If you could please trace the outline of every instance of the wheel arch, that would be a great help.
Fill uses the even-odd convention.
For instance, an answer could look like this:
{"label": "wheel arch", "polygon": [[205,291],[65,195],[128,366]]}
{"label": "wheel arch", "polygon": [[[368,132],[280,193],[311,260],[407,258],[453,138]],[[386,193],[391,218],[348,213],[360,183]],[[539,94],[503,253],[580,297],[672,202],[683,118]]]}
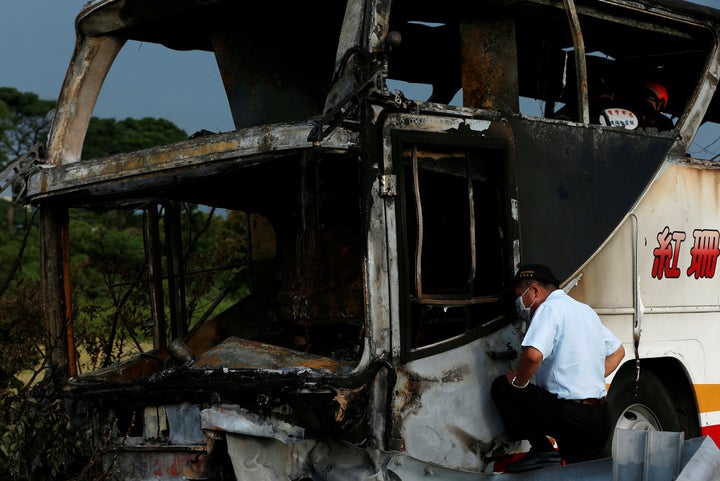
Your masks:
{"label": "wheel arch", "polygon": [[[644,358],[640,360],[640,380],[645,369],[651,372],[660,381],[670,394],[672,403],[676,409],[685,433],[686,440],[701,435],[698,404],[689,374],[685,367],[678,359],[671,357],[661,357],[657,358]],[[612,400],[613,388],[617,389],[634,382],[636,374],[635,361],[629,361],[621,365],[612,380],[608,393],[608,398]]]}

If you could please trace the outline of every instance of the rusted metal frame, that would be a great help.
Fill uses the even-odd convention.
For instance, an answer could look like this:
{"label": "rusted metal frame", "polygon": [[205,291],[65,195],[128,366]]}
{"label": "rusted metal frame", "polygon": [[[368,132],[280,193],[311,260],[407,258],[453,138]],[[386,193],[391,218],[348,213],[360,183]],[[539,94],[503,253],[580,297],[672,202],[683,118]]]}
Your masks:
{"label": "rusted metal frame", "polygon": [[45,344],[47,352],[47,364],[52,372],[61,372],[72,377],[77,376],[77,368],[74,355],[74,344],[73,335],[69,256],[69,217],[67,209],[44,206],[40,209],[41,279],[41,299],[45,332]]}
{"label": "rusted metal frame", "polygon": [[57,109],[48,139],[47,163],[54,165],[66,164],[80,161],[84,141],[88,124],[101,88],[110,67],[125,41],[115,37],[79,38],[57,105]]}
{"label": "rusted metal frame", "polygon": [[[589,124],[589,110],[587,76],[584,43],[575,5],[573,0],[563,0],[564,8],[566,12],[571,30],[573,41],[576,64],[576,74],[578,85],[578,98],[579,112],[584,124]],[[605,14],[596,9],[586,7],[579,10],[584,14],[616,23],[628,24],[639,29],[672,35],[680,38],[689,39],[694,38],[686,32],[654,23],[634,21]],[[684,16],[673,15],[669,12],[651,11],[647,10],[647,15],[657,15],[677,21],[700,26]],[[637,11],[645,11],[635,7],[620,2],[616,3]],[[544,3],[548,5],[555,5],[554,1],[538,0],[538,3]]]}
{"label": "rusted metal frame", "polygon": [[233,289],[237,287],[237,280],[240,276],[239,274],[235,274],[228,283],[215,297],[203,314],[199,317],[195,323],[195,325],[201,325],[206,322],[209,317],[215,312],[215,310]]}
{"label": "rusted metal frame", "polygon": [[[65,300],[65,315],[66,325],[65,329],[68,363],[68,375],[75,378],[78,374],[78,363],[76,357],[76,350],[74,336],[74,328],[72,306],[72,290],[70,273],[69,224],[69,216],[60,224],[60,246],[64,246],[69,247],[61,250],[62,256],[62,267],[63,271],[62,284]],[[63,212],[67,215],[69,211],[65,210]]]}
{"label": "rusted metal frame", "polygon": [[703,122],[704,117],[716,92],[717,87],[720,80],[720,25],[714,24],[712,29],[713,37],[715,42],[712,51],[708,56],[700,82],[689,102],[689,106],[678,120],[677,124],[680,128],[680,142],[675,144],[681,148],[675,151],[681,159],[686,160],[687,147],[691,144],[700,126]]}
{"label": "rusted metal frame", "polygon": [[462,21],[458,28],[460,29],[461,83],[463,94],[463,106],[468,107],[505,112],[507,111],[518,112],[520,96],[518,74],[517,34],[514,17],[496,16],[492,14],[487,18]]}
{"label": "rusted metal frame", "polygon": [[346,124],[346,120],[358,109],[364,100],[376,90],[378,76],[382,76],[386,66],[377,63],[374,59],[368,58],[362,61],[359,70],[361,70],[365,76],[349,93],[342,98],[319,119],[312,130],[308,135],[307,140],[317,146],[337,128],[342,125]]}
{"label": "rusted metal frame", "polygon": [[[471,263],[468,281],[469,292],[468,293],[471,299],[473,297],[474,287],[474,282],[476,274],[477,265],[476,252],[476,238],[475,234],[476,230],[476,222],[474,196],[474,190],[471,177],[468,168],[467,175],[468,200],[469,206],[469,239]],[[466,160],[466,170],[467,168],[467,158]]]}
{"label": "rusted metal frame", "polygon": [[31,169],[42,163],[46,157],[45,148],[44,144],[38,143],[25,153],[6,166],[4,170],[0,171],[0,192],[4,192],[7,188],[12,186],[12,194],[13,200],[24,204],[26,191],[26,178]]}
{"label": "rusted metal frame", "polygon": [[[397,171],[402,168],[402,156],[398,158],[399,166],[395,165],[394,157],[395,153],[393,136],[386,124],[389,115],[396,111],[392,108],[376,105],[377,110],[374,121],[377,131],[372,129],[365,139],[365,144],[371,147],[367,151],[367,162],[370,167],[375,161],[380,167],[381,176],[376,178],[377,188],[371,189],[370,203],[371,221],[369,225],[367,243],[369,252],[366,273],[366,295],[368,299],[368,316],[370,337],[376,339],[375,344],[377,353],[382,356],[389,355],[394,359],[399,359],[401,352],[401,343],[400,312],[401,286],[412,289],[412,286],[405,286],[401,276],[399,264],[399,254],[398,207],[400,203],[397,190]],[[373,273],[383,271],[382,277]]]}
{"label": "rusted metal frame", "polygon": [[[101,87],[109,68],[125,41],[112,37],[89,38],[78,35],[78,39],[69,69],[59,97],[57,111],[48,138],[47,165],[60,165],[79,161],[88,124]],[[48,202],[40,205],[41,257],[41,285],[44,322],[47,335],[48,362],[51,368],[63,371],[72,378],[78,374],[76,362],[72,318],[72,308],[69,252],[69,216],[66,208],[51,207]]]}
{"label": "rusted metal frame", "polygon": [[[361,132],[361,143],[366,146],[361,155],[366,166],[369,191],[367,196],[368,208],[366,239],[367,252],[363,269],[364,285],[364,294],[366,301],[366,344],[361,362],[355,372],[369,363],[381,362],[387,371],[385,376],[378,371],[369,382],[370,402],[368,421],[372,441],[379,449],[389,449],[393,435],[392,401],[397,377],[394,363],[399,361],[401,352],[400,301],[402,284],[399,269],[397,212],[398,202],[395,180],[397,172],[394,163],[393,139],[385,124],[388,113],[387,105],[367,105]],[[372,14],[377,26],[368,35],[380,35],[383,39],[388,30],[389,2],[376,2],[372,0],[366,3],[374,9]],[[388,10],[376,10],[383,4]],[[379,177],[375,172],[375,166],[379,166]]]}
{"label": "rusted metal frame", "polygon": [[340,105],[340,99],[344,97],[355,88],[356,81],[357,55],[362,56],[367,50],[367,42],[366,38],[368,13],[368,0],[348,0],[339,39],[336,55],[332,86],[326,98],[323,110],[323,115]]}
{"label": "rusted metal frame", "polygon": [[338,50],[336,54],[335,70],[336,82],[327,98],[322,118],[317,121],[306,139],[317,146],[355,112],[359,109],[365,99],[377,91],[387,92],[385,82],[387,71],[387,64],[385,56],[391,1],[387,0],[349,0],[347,4]]}
{"label": "rusted metal frame", "polygon": [[364,33],[367,29],[366,24],[368,15],[367,10],[368,3],[367,0],[347,0],[345,13],[339,38],[338,47],[336,54],[334,77],[339,78],[346,63],[348,53],[357,47],[365,48],[366,41],[363,41],[364,37]]}
{"label": "rusted metal frame", "polygon": [[182,245],[181,214],[176,202],[166,202],[164,206],[164,220],[168,279],[169,305],[171,317],[171,333],[173,339],[182,338],[187,334],[188,330],[187,314],[185,300],[184,269],[184,263]]}
{"label": "rusted metal frame", "polygon": [[[112,37],[89,38],[78,35],[78,40],[68,72],[59,97],[57,111],[49,133],[46,163],[52,165],[60,165],[79,161],[88,124],[101,87],[109,68],[125,41]],[[72,319],[71,283],[69,261],[69,216],[66,208],[51,207],[47,203],[40,205],[41,257],[41,286],[45,329],[47,333],[46,347],[49,351],[48,362],[51,368],[62,370],[71,377],[77,375]]]}
{"label": "rusted metal frame", "polygon": [[[422,288],[422,270],[423,238],[424,226],[418,174],[419,172],[417,154],[417,145],[413,143],[412,150],[412,160],[413,188],[418,228],[416,249],[415,264],[417,297],[421,304],[448,304],[453,303],[453,301],[427,300],[423,302],[424,298]],[[469,210],[470,216],[469,223],[470,247],[471,251],[470,254],[471,259],[470,274],[468,279],[469,293],[472,297],[474,280],[476,271],[475,232],[474,196],[473,191],[472,180],[468,174],[467,179]],[[459,302],[455,301],[459,305],[467,305],[467,301]]]}
{"label": "rusted metal frame", "polygon": [[588,125],[590,121],[589,114],[588,85],[584,42],[579,21],[575,7],[574,0],[563,0],[568,18],[569,25],[571,30],[574,48],[578,94],[578,103],[580,110],[579,115],[582,120],[583,124]]}
{"label": "rusted metal frame", "polygon": [[390,15],[392,4],[392,0],[365,0],[367,6],[366,11],[364,28],[368,50],[374,52],[380,49],[384,49],[384,45],[386,41],[389,30]]}
{"label": "rusted metal frame", "polygon": [[[663,33],[679,37],[685,39],[692,39],[693,36],[683,31],[653,22],[633,20],[628,18],[610,14],[603,10],[585,5],[576,6],[576,11],[581,14],[614,23],[631,26],[638,29],[658,33]],[[697,25],[697,22],[686,16],[672,11],[658,9],[656,5],[653,5],[654,10],[638,8],[638,3],[622,2],[610,2],[604,0],[599,3],[608,3],[619,6],[627,10],[630,10],[647,13],[649,16],[653,15],[678,21]],[[564,8],[561,0],[533,0],[534,3],[560,8]]]}
{"label": "rusted metal frame", "polygon": [[417,149],[417,145],[413,144],[412,149],[412,160],[413,188],[417,225],[416,253],[415,258],[415,284],[418,298],[423,298],[422,283],[422,264],[423,242],[424,227],[422,207],[419,188]]}
{"label": "rusted metal frame", "polygon": [[418,304],[429,305],[452,306],[462,306],[482,304],[502,302],[502,297],[498,296],[483,296],[481,297],[471,297],[468,299],[451,299],[438,297],[430,298],[425,297],[416,301]]}
{"label": "rusted metal frame", "polygon": [[468,281],[468,287],[471,300],[464,300],[429,298],[424,297],[422,289],[422,271],[423,237],[424,226],[418,174],[419,174],[417,144],[412,145],[412,165],[414,201],[416,209],[417,225],[417,239],[415,261],[417,300],[419,304],[454,305],[463,305],[496,302],[497,298],[472,298],[473,289],[477,266],[475,235],[476,229],[474,195],[474,190],[471,177],[467,174],[467,189],[469,209],[469,239],[471,263]]}
{"label": "rusted metal frame", "polygon": [[[427,112],[428,118],[422,122],[414,120],[415,114],[399,114],[397,119],[390,120],[384,128],[385,135],[389,135],[389,131],[394,130],[403,131],[408,129],[408,125],[412,125],[420,131],[424,130],[431,131],[450,131],[459,129],[459,125],[468,122],[487,123],[487,129],[494,132],[491,128],[492,123],[488,120],[466,119],[459,117],[434,116],[432,112]],[[417,206],[416,210],[419,214],[418,239],[418,251],[416,255],[416,268],[418,273],[416,281],[416,286],[418,293],[416,302],[421,304],[452,305],[463,305],[489,303],[497,301],[496,297],[482,297],[476,298],[471,296],[467,299],[443,299],[435,297],[428,298],[423,296],[420,275],[420,264],[422,243],[421,238],[421,230],[422,216],[419,197],[419,187],[415,185],[415,202]],[[413,183],[417,184],[417,151],[416,144],[413,144]],[[468,195],[471,202],[473,195],[470,191]],[[434,118],[434,122],[427,121],[430,118]],[[474,236],[470,244],[474,246]],[[392,156],[388,152],[385,157]],[[425,117],[421,114],[418,118]],[[473,227],[470,232],[475,232]],[[475,211],[473,207],[471,213]]]}
{"label": "rusted metal frame", "polygon": [[[100,195],[104,191],[115,194],[131,191],[136,188],[162,182],[162,175],[171,175],[173,179],[179,179],[183,176],[190,178],[221,173],[225,170],[242,168],[246,164],[251,165],[258,162],[258,156],[280,155],[290,151],[309,148],[307,137],[313,123],[303,122],[250,128],[161,146],[149,149],[97,159],[92,159],[35,170],[28,178],[27,190],[30,201],[39,201],[45,197],[82,192],[85,197],[91,188],[91,195]],[[357,143],[358,134],[339,127],[330,137],[324,139],[322,148],[326,150],[336,149],[342,151]]]}
{"label": "rusted metal frame", "polygon": [[159,230],[159,215],[156,204],[152,204],[144,210],[143,226],[146,266],[147,264],[151,313],[153,321],[153,349],[165,350],[167,346],[167,328],[164,308],[161,261],[161,244]]}

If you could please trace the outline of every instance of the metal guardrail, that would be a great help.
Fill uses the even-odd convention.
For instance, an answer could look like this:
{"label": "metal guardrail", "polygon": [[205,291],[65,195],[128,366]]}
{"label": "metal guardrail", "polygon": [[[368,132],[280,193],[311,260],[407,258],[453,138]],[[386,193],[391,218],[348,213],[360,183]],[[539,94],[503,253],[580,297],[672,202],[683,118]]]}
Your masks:
{"label": "metal guardrail", "polygon": [[685,440],[682,432],[616,430],[613,440],[613,457],[562,466],[558,465],[521,473],[490,474],[462,472],[441,467],[415,459],[401,453],[393,453],[385,464],[385,469],[404,481],[425,481],[432,479],[447,481],[558,481],[562,480],[575,481],[720,481],[720,451],[712,439],[706,436]]}
{"label": "metal guardrail", "polygon": [[617,430],[613,442],[613,481],[703,481],[720,480],[720,452],[710,437],[696,438],[686,441],[682,432]]}

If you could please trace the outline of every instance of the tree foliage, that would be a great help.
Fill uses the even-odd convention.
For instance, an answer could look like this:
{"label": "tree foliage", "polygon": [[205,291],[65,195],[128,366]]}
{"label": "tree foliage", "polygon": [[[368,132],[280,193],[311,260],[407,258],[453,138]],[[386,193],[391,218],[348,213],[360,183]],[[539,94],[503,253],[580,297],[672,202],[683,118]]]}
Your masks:
{"label": "tree foliage", "polygon": [[[46,142],[57,102],[40,99],[35,93],[21,92],[11,87],[0,87],[0,169],[28,151],[34,146]],[[182,140],[187,138],[187,133],[168,120],[151,118],[115,120],[94,117],[90,120],[82,158],[88,159],[132,151]]]}
{"label": "tree foliage", "polygon": [[[14,204],[0,199],[0,401],[0,478],[21,480],[101,479],[107,472],[91,477],[91,470],[77,465],[80,437],[67,415],[65,401],[55,382],[46,382],[43,321],[41,309],[39,232],[35,209],[28,207],[9,217]],[[72,300],[72,315],[76,346],[83,356],[82,368],[87,370],[117,362],[130,351],[146,350],[151,343],[152,320],[147,284],[147,268],[144,253],[142,210],[107,210],[71,209],[70,213]],[[242,279],[246,243],[243,213],[221,216],[210,210],[182,203],[182,217],[188,317],[196,320],[212,309],[221,309],[244,294]],[[0,166],[6,165],[47,137],[54,102],[41,100],[36,95],[0,87]],[[121,120],[92,118],[90,123],[82,159],[106,156],[186,139],[186,133],[167,120],[146,118]],[[236,289],[229,295],[226,286],[234,284]],[[222,265],[231,267],[224,271],[210,266]]]}
{"label": "tree foliage", "polygon": [[129,118],[122,120],[92,118],[88,127],[87,140],[84,146],[82,158],[87,159],[106,156],[124,152],[128,152],[182,140],[187,138],[187,134],[168,120],[151,118],[135,119]]}
{"label": "tree foliage", "polygon": [[147,323],[151,318],[147,290],[143,287],[147,272],[143,252],[142,219],[140,213],[117,211],[99,212],[78,209],[71,211],[72,252],[71,263],[71,276],[73,280],[74,318],[78,345],[90,358],[84,367],[92,369],[109,365],[123,356],[129,344],[135,352],[142,350],[142,344],[150,337],[152,325]]}
{"label": "tree foliage", "polygon": [[26,389],[18,392],[6,392],[0,399],[0,473],[1,479],[28,480],[53,480],[68,479],[78,471],[76,460],[82,451],[82,443],[79,433],[72,424],[65,408],[62,393],[45,392],[41,395],[33,395]]}
{"label": "tree foliage", "polygon": [[0,87],[0,169],[16,158],[28,151],[35,145],[45,141],[48,134],[55,105],[55,101],[41,100],[35,93],[21,92],[16,89],[7,87]]}

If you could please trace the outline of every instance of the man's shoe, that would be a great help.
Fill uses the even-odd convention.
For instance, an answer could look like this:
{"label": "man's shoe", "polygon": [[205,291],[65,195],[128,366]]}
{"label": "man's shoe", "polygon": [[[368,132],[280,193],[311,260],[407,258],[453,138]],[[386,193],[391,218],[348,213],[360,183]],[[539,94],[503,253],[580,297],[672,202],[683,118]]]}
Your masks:
{"label": "man's shoe", "polygon": [[509,473],[516,473],[533,470],[549,466],[559,465],[563,462],[560,455],[557,451],[537,452],[529,451],[527,455],[517,462],[509,463],[504,470]]}

